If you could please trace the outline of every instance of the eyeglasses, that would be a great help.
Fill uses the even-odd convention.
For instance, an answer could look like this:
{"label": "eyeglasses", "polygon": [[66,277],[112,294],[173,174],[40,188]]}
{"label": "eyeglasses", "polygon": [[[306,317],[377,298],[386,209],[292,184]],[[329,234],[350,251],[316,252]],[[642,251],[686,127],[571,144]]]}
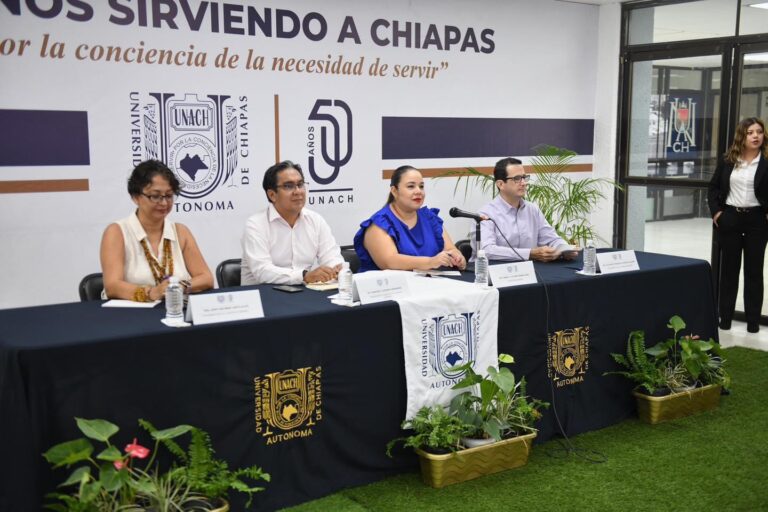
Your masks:
{"label": "eyeglasses", "polygon": [[153,204],[158,204],[162,202],[166,202],[173,203],[175,199],[175,194],[163,195],[158,194],[154,194],[150,195],[142,193],[142,195],[149,199]]}
{"label": "eyeglasses", "polygon": [[287,192],[292,192],[297,189],[302,190],[305,188],[306,184],[303,180],[298,182],[289,182],[281,184],[275,187],[280,188]]}
{"label": "eyeglasses", "polygon": [[522,181],[526,181],[526,182],[530,180],[531,176],[530,174],[521,174],[523,175],[518,175],[504,178],[504,182],[505,181],[511,180],[516,183],[520,183]]}

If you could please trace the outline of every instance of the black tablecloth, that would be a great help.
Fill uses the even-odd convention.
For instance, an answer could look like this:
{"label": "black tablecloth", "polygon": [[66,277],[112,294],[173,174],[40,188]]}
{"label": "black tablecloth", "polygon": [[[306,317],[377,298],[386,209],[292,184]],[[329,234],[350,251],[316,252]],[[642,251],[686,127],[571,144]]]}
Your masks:
{"label": "black tablecloth", "polygon": [[[53,474],[41,455],[49,446],[79,436],[73,417],[105,418],[121,426],[118,443],[127,442],[140,433],[136,419],[145,417],[161,429],[186,422],[210,431],[217,454],[234,466],[258,464],[273,475],[266,491],[256,498],[254,508],[268,510],[305,501],[415,467],[416,457],[407,453],[390,460],[384,453],[385,442],[401,434],[399,427],[406,407],[400,313],[393,301],[349,309],[330,304],[324,292],[281,293],[268,286],[259,286],[266,316],[262,319],[174,329],[161,325],[162,306],[152,309],[103,309],[100,302],[67,304],[0,311],[0,483],[0,510],[39,510],[42,496],[64,478],[64,473]],[[594,277],[575,275],[579,261],[536,264],[541,283],[500,290],[499,351],[515,355],[514,374],[527,377],[529,394],[555,404],[541,420],[539,442],[558,434],[560,424],[568,436],[613,424],[635,413],[629,383],[619,377],[603,377],[602,372],[615,368],[608,353],[624,351],[629,331],[644,328],[650,341],[667,338],[666,322],[674,313],[683,316],[692,331],[705,337],[717,337],[709,264],[703,261],[637,252],[641,271]],[[306,437],[265,436],[254,388],[271,374],[304,368],[319,373],[310,385],[317,386],[316,414],[295,429]],[[557,371],[558,340],[577,339],[578,348],[586,351],[571,381]]]}

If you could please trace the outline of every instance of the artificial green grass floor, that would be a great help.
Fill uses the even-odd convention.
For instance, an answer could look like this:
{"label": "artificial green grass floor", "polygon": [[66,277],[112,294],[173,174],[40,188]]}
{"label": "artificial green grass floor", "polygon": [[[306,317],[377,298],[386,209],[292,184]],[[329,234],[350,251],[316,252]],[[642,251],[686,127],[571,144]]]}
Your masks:
{"label": "artificial green grass floor", "polygon": [[549,455],[562,455],[557,439],[535,447],[526,466],[439,489],[433,489],[422,484],[419,473],[407,473],[364,486],[344,490],[333,495],[288,509],[292,512],[433,511],[634,511],[768,511],[768,406],[768,353],[744,348],[732,348],[725,351],[733,380],[731,396],[723,396],[718,410],[653,426],[631,419],[604,429],[571,438],[574,447],[586,450],[598,450],[608,460],[598,465],[572,455],[562,459]]}

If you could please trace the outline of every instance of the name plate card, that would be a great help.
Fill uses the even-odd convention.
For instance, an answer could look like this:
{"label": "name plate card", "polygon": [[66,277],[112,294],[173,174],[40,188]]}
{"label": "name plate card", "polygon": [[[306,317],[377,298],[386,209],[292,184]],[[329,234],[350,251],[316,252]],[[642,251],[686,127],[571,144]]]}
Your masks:
{"label": "name plate card", "polygon": [[634,250],[627,250],[611,252],[597,253],[597,266],[602,274],[608,274],[617,273],[635,270],[639,270],[639,267]]}
{"label": "name plate card", "polygon": [[403,297],[407,296],[409,292],[405,274],[401,272],[371,271],[360,274],[355,274],[353,281],[354,300],[359,300],[363,304],[370,304]]}
{"label": "name plate card", "polygon": [[537,280],[535,273],[534,266],[532,261],[519,262],[491,265],[488,268],[492,284],[497,288],[530,284],[535,284]]}
{"label": "name plate card", "polygon": [[199,295],[190,295],[186,313],[186,321],[199,325],[239,320],[262,318],[264,314],[259,290],[245,290],[243,291],[232,291]]}

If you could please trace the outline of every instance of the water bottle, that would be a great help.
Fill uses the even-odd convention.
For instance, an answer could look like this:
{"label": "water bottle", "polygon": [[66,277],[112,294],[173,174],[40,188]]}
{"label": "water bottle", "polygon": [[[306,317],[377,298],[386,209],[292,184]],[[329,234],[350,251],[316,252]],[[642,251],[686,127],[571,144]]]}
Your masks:
{"label": "water bottle", "polygon": [[586,243],[583,254],[583,266],[582,273],[591,275],[596,273],[596,249],[594,241],[590,239]]}
{"label": "water bottle", "polygon": [[342,268],[339,273],[337,278],[338,282],[338,300],[343,304],[351,304],[353,299],[353,274],[350,268],[349,262],[342,262]]}
{"label": "water bottle", "polygon": [[484,250],[480,249],[477,253],[475,261],[475,278],[474,283],[483,286],[488,286],[488,259]]}
{"label": "water bottle", "polygon": [[179,278],[175,276],[171,276],[169,279],[169,284],[166,289],[165,294],[166,319],[171,320],[181,320],[183,317],[183,289],[179,282]]}

